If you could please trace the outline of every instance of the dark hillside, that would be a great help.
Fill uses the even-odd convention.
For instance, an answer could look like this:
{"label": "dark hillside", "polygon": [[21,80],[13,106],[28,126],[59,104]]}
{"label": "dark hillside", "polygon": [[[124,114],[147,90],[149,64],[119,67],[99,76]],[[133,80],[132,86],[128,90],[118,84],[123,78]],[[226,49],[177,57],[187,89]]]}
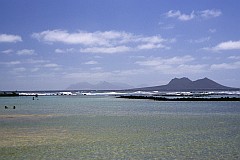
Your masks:
{"label": "dark hillside", "polygon": [[181,78],[175,78],[170,81],[167,85],[155,86],[151,87],[137,88],[131,90],[153,91],[194,91],[198,90],[199,91],[218,90],[240,90],[237,88],[235,88],[224,86],[214,81],[207,78],[200,79],[195,81],[191,81],[191,80],[185,77]]}

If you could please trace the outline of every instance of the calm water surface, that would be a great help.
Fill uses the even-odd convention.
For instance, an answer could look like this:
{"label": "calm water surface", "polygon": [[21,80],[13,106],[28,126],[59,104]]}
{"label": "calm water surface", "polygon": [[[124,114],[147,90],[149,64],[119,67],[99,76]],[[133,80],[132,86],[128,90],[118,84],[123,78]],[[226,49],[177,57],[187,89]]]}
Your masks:
{"label": "calm water surface", "polygon": [[[4,159],[8,160],[15,159],[120,159],[240,159],[240,102],[160,102],[148,100],[138,100],[120,99],[109,96],[41,96],[32,101],[32,97],[0,97],[0,160]],[[5,104],[10,109],[4,109]],[[11,108],[16,105],[16,109]]]}

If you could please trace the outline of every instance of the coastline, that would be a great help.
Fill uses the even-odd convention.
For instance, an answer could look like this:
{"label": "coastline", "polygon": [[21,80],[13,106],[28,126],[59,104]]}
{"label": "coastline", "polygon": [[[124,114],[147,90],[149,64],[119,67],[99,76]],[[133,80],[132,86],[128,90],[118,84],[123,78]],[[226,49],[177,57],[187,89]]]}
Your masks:
{"label": "coastline", "polygon": [[240,92],[228,92],[230,91],[216,92],[213,91],[209,92],[200,92],[202,91],[196,92],[161,92],[153,91],[149,92],[139,91],[133,92],[103,91],[66,91],[62,90],[64,91],[37,91],[33,92],[29,91],[23,92],[11,92],[9,91],[0,93],[0,97],[18,97],[29,96],[33,96],[33,100],[39,96],[113,96],[117,98],[134,99],[145,99],[159,101],[240,101]]}
{"label": "coastline", "polygon": [[144,99],[158,101],[240,101],[240,98],[234,97],[228,97],[212,98],[203,98],[197,97],[199,98],[193,97],[189,97],[173,98],[160,97],[150,96],[135,96],[132,95],[128,96],[120,96],[116,98],[134,99]]}

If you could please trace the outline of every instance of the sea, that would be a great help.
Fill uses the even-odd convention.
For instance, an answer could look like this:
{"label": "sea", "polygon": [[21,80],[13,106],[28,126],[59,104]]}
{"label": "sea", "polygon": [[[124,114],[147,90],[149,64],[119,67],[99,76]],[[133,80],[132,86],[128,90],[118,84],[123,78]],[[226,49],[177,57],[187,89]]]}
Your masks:
{"label": "sea", "polygon": [[43,159],[58,160],[101,159],[117,159],[121,160],[136,159],[205,159],[224,159],[231,160],[240,159],[240,101],[193,101],[156,101],[144,99],[130,99],[116,98],[120,95],[132,94],[137,95],[163,95],[184,96],[193,94],[199,96],[199,94],[206,96],[239,96],[239,92],[200,92],[196,93],[188,92],[171,92],[166,93],[148,92],[120,92],[78,91],[74,92],[64,91],[59,92],[21,92],[22,96],[12,97],[0,97],[0,160],[39,160]]}

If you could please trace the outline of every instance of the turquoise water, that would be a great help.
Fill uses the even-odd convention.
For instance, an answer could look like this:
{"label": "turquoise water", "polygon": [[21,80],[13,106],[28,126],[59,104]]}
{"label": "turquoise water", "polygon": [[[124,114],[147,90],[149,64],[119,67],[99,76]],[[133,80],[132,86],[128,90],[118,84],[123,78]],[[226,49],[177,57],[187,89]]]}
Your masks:
{"label": "turquoise water", "polygon": [[[41,96],[32,101],[32,97],[0,97],[0,160],[4,159],[8,160],[15,159],[123,159],[240,159],[240,102],[160,102],[148,100],[138,100],[120,99],[109,96]],[[5,104],[10,109],[4,109]],[[16,109],[11,108],[16,105]]]}

